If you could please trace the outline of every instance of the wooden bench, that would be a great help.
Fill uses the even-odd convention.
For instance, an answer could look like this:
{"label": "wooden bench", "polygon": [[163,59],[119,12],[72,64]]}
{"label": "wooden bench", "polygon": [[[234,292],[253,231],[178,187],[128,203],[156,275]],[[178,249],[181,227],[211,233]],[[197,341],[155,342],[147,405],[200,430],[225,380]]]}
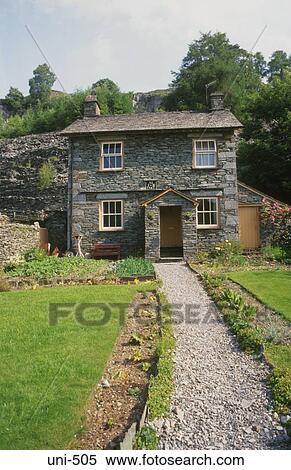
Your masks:
{"label": "wooden bench", "polygon": [[119,244],[115,244],[97,243],[92,250],[92,254],[91,252],[93,258],[99,258],[106,257],[104,258],[111,257],[117,257],[117,259],[120,259],[121,255],[121,247]]}

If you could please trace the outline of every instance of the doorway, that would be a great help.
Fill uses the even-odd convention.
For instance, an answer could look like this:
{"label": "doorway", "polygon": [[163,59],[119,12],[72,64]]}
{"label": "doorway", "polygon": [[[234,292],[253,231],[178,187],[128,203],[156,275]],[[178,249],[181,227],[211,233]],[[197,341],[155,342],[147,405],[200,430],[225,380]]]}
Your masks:
{"label": "doorway", "polygon": [[240,242],[243,249],[257,249],[260,245],[260,206],[249,206],[239,206],[239,220]]}
{"label": "doorway", "polygon": [[181,206],[160,206],[160,257],[174,258],[179,257],[183,257],[183,246],[182,223],[182,213]]}

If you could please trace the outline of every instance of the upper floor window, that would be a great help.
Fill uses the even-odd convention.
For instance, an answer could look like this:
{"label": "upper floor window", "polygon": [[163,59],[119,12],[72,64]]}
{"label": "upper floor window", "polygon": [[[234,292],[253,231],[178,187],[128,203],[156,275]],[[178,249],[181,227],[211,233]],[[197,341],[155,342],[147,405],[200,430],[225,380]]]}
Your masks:
{"label": "upper floor window", "polygon": [[102,201],[100,209],[100,230],[108,230],[114,231],[123,229],[123,200],[109,200],[107,201]]}
{"label": "upper floor window", "polygon": [[215,168],[217,165],[217,155],[216,140],[195,140],[194,145],[193,166],[196,168]]}
{"label": "upper floor window", "polygon": [[119,170],[123,168],[123,142],[107,142],[102,144],[101,155],[101,170],[106,171]]}
{"label": "upper floor window", "polygon": [[197,207],[197,228],[218,228],[218,198],[214,197],[215,198],[196,198],[199,203]]}

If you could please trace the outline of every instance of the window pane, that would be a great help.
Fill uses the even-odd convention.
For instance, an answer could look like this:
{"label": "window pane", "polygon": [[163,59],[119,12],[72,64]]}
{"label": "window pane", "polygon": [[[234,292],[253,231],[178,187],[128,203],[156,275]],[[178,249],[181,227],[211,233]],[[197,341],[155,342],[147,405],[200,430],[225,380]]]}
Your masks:
{"label": "window pane", "polygon": [[117,156],[116,159],[116,168],[121,168],[122,166],[122,158],[121,156]]}
{"label": "window pane", "polygon": [[211,224],[216,225],[217,225],[217,216],[216,212],[212,212],[211,215]]}
{"label": "window pane", "polygon": [[216,199],[211,199],[210,203],[211,201],[211,209],[212,211],[216,211]]}
{"label": "window pane", "polygon": [[201,199],[199,200],[198,211],[203,211],[203,199]]}
{"label": "window pane", "polygon": [[109,157],[104,157],[104,168],[106,169],[110,168],[110,161]]}
{"label": "window pane", "polygon": [[114,153],[114,147],[115,147],[114,143],[110,144],[109,145],[109,152],[110,154]]}
{"label": "window pane", "polygon": [[108,209],[108,202],[104,202],[103,205],[103,213],[106,214],[109,212]]}
{"label": "window pane", "polygon": [[205,211],[209,211],[210,209],[210,203],[209,199],[204,199],[204,209]]}
{"label": "window pane", "polygon": [[116,213],[119,213],[120,215],[121,211],[121,201],[117,201],[116,204]]}
{"label": "window pane", "polygon": [[108,153],[108,144],[103,144],[103,153],[106,154]]}
{"label": "window pane", "polygon": [[118,154],[122,153],[121,152],[121,143],[117,143],[116,146],[115,152]]}
{"label": "window pane", "polygon": [[103,218],[103,227],[108,227],[109,225],[109,217],[108,215],[104,215]]}
{"label": "window pane", "polygon": [[203,140],[202,145],[203,150],[208,150],[208,141],[204,141]]}
{"label": "window pane", "polygon": [[214,150],[215,148],[215,142],[213,141],[209,141],[209,149],[213,150],[212,149]]}
{"label": "window pane", "polygon": [[110,214],[114,214],[115,212],[115,202],[110,202]]}
{"label": "window pane", "polygon": [[199,153],[197,153],[196,156],[196,166],[203,166],[203,155]]}
{"label": "window pane", "polygon": [[210,166],[214,166],[215,164],[215,154],[213,153],[209,153],[208,156],[208,165]]}
{"label": "window pane", "polygon": [[121,221],[121,215],[117,215],[116,218],[116,227],[121,227],[122,226]]}
{"label": "window pane", "polygon": [[202,148],[202,144],[201,141],[196,141],[195,145],[196,143],[196,149],[199,150]]}
{"label": "window pane", "polygon": [[205,225],[209,225],[210,223],[210,213],[205,212],[204,215],[204,223]]}
{"label": "window pane", "polygon": [[203,215],[200,211],[200,213],[198,213],[198,223],[199,225],[203,225]]}
{"label": "window pane", "polygon": [[115,217],[114,215],[110,215],[109,217],[110,227],[115,227]]}

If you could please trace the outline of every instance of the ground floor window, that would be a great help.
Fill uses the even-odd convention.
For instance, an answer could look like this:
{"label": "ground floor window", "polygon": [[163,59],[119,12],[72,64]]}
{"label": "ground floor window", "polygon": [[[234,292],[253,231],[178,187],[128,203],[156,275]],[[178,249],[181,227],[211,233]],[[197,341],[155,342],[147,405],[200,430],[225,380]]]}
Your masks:
{"label": "ground floor window", "polygon": [[197,211],[197,228],[214,228],[218,227],[218,198],[214,197],[210,198],[197,198],[198,202]]}
{"label": "ground floor window", "polygon": [[123,229],[123,200],[110,200],[101,202],[100,221],[101,221],[100,228],[102,230],[119,230]]}

